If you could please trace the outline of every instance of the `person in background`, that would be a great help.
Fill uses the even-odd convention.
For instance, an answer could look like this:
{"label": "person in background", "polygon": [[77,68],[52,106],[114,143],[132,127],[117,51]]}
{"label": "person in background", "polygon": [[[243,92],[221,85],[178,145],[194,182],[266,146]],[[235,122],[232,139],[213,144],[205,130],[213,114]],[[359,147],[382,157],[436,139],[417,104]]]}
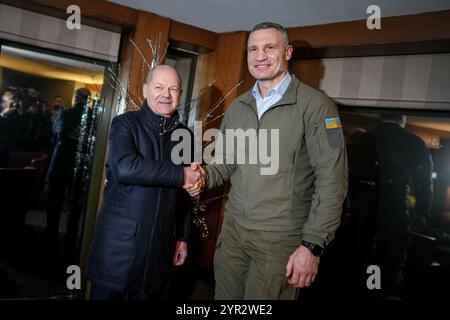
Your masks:
{"label": "person in background", "polygon": [[21,115],[22,113],[20,124],[20,149],[26,151],[35,151],[48,153],[51,143],[51,139],[52,135],[51,130],[51,121],[49,116],[44,111],[45,106],[40,96],[40,91],[39,86],[35,83],[30,83],[26,89],[21,89],[22,93],[20,98],[21,102]]}
{"label": "person in background", "polygon": [[[417,227],[415,231],[422,232],[431,208],[433,190],[432,179],[432,163],[431,154],[423,139],[405,129],[406,121],[406,116],[393,113],[386,113],[382,115],[380,124],[373,130],[360,134],[355,140],[350,159],[351,175],[351,188],[352,194],[350,219],[353,231],[356,263],[359,268],[361,282],[360,286],[365,289],[366,270],[367,266],[373,264],[378,265],[382,273],[381,280],[381,295],[386,297],[391,296],[401,296],[403,266],[405,261],[410,239],[408,231],[411,226]],[[413,194],[416,200],[414,211],[410,209],[409,200]]]}
{"label": "person in background", "polygon": [[18,123],[19,119],[19,113],[14,103],[14,95],[12,91],[5,91],[2,96],[2,110],[0,114],[0,165],[3,163],[6,157],[7,153],[14,149],[15,139],[17,132]]}
{"label": "person in background", "polygon": [[65,108],[65,102],[63,98],[59,96],[56,96],[51,100],[50,105],[49,112],[51,116],[51,120],[53,124],[55,120],[59,115]]}
{"label": "person in background", "polygon": [[1,117],[5,117],[3,116],[8,113],[13,107],[13,97],[14,95],[12,91],[11,91],[8,90],[3,93],[1,101],[0,114]]}
{"label": "person in background", "polygon": [[[63,111],[55,120],[53,124],[53,132],[55,144],[46,177],[46,181],[48,185],[47,223],[46,236],[46,241],[49,246],[56,246],[58,239],[58,232],[59,220],[64,199],[65,192],[68,191],[70,195],[73,186],[75,163],[78,143],[80,135],[82,116],[85,105],[90,94],[89,89],[81,88],[75,91],[74,105],[70,108]],[[67,220],[68,230],[66,237],[65,254],[70,259],[74,256],[75,244],[77,236],[80,213],[74,204],[74,197],[72,194],[69,208],[70,214]]]}

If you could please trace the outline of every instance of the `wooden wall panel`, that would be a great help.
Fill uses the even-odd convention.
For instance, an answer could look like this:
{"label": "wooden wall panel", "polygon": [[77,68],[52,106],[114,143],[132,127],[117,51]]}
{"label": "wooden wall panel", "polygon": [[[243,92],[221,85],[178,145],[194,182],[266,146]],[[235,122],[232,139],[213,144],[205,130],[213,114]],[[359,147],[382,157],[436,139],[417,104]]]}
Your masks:
{"label": "wooden wall panel", "polygon": [[175,21],[171,21],[170,36],[170,40],[175,42],[179,42],[191,45],[194,47],[198,47],[201,49],[198,51],[209,50],[215,50],[217,41],[219,35],[217,33],[213,32],[193,26],[179,22]]}
{"label": "wooden wall panel", "polygon": [[211,106],[212,93],[213,89],[212,87],[207,90],[209,84],[214,80],[215,76],[215,70],[216,52],[210,52],[197,55],[196,67],[193,86],[192,95],[194,97],[198,97],[198,95],[202,93],[202,95],[199,99],[197,103],[198,111],[198,119],[205,115]]}
{"label": "wooden wall panel", "polygon": [[[235,32],[237,33],[232,33],[220,35],[217,45],[216,52],[215,78],[216,80],[215,86],[217,89],[217,95],[212,97],[213,101],[217,101],[226,94],[238,83],[242,80],[243,71],[246,61],[245,56],[245,52],[247,36],[246,32]],[[220,108],[217,109],[217,114],[224,112],[229,105],[238,95],[238,90],[233,90],[229,96],[225,99]]]}
{"label": "wooden wall panel", "polygon": [[[161,17],[147,12],[140,11],[139,14],[134,37],[134,42],[144,56],[146,61],[150,66],[153,56],[150,47],[146,39],[151,39],[153,44],[156,44],[160,37],[160,46],[159,55],[161,59],[168,43],[170,28],[170,19]],[[149,69],[148,65],[143,62],[143,58],[130,42],[128,45],[133,46],[133,50],[129,78],[129,88],[131,97],[139,104],[143,101],[142,91],[142,87]]]}
{"label": "wooden wall panel", "polygon": [[288,33],[290,41],[296,43],[300,46],[320,47],[358,45],[381,43],[390,43],[414,41],[439,39],[450,38],[450,10],[402,16],[386,17],[381,19],[381,30],[369,30],[366,26],[366,20],[344,22],[304,27],[288,28]]}

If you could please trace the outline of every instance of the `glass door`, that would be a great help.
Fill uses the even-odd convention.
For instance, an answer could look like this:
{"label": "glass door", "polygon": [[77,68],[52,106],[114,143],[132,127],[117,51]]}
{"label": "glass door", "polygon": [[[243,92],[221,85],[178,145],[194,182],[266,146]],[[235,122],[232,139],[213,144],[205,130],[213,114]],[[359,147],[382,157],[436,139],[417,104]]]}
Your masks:
{"label": "glass door", "polygon": [[[93,177],[92,167],[98,162],[102,168],[105,146],[105,123],[109,123],[110,109],[111,99],[106,98],[111,92],[104,86],[105,62],[7,42],[0,46],[0,93],[2,97],[0,108],[0,292],[0,299],[64,297],[79,292],[67,287],[68,266],[79,266],[83,235],[91,230],[85,230],[86,215],[95,215],[97,198],[91,196],[100,185],[99,178]],[[102,145],[98,145],[98,140],[104,141]]]}

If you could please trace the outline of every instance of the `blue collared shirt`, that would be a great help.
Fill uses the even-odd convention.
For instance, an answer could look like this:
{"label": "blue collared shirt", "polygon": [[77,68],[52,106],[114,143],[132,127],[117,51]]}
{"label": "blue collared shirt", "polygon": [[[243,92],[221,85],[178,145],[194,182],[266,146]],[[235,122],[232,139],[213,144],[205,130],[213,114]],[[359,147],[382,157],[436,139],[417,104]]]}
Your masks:
{"label": "blue collared shirt", "polygon": [[259,120],[263,114],[272,106],[280,100],[287,89],[290,83],[292,76],[287,72],[286,76],[272,89],[269,92],[266,97],[262,97],[258,85],[258,80],[254,85],[252,90],[252,94],[255,99],[258,113]]}

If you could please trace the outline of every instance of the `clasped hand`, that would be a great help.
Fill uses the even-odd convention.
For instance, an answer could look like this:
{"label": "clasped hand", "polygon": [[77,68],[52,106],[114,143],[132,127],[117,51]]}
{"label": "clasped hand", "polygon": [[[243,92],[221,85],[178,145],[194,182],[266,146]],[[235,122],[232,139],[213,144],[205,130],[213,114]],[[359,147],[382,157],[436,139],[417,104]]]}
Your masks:
{"label": "clasped hand", "polygon": [[206,174],[204,170],[199,163],[194,162],[188,167],[184,167],[184,182],[183,187],[189,194],[189,195],[193,197],[198,195],[201,191],[205,185],[206,179]]}

